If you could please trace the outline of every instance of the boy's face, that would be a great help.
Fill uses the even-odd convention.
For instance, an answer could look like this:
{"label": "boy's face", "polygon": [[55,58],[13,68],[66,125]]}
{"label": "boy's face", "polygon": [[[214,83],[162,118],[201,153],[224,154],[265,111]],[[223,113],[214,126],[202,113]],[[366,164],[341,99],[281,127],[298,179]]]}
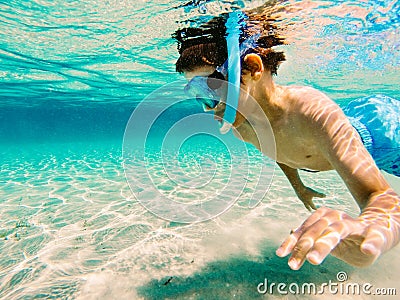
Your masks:
{"label": "boy's face", "polygon": [[[213,111],[215,116],[214,119],[222,123],[222,118],[224,114],[226,104],[225,103],[226,99],[227,83],[226,81],[221,82],[222,79],[211,79],[218,82],[218,89],[215,90],[218,96],[219,100],[218,104],[214,107],[210,107],[204,104],[204,109],[207,111]],[[194,77],[199,77],[210,78],[209,76],[213,74],[216,70],[216,68],[212,66],[202,66],[195,69],[191,71],[185,71],[184,76],[189,83]]]}
{"label": "boy's face", "polygon": [[[225,78],[224,80],[213,78],[213,72],[218,72],[215,67],[211,66],[202,66],[190,71],[185,71],[183,74],[188,82],[194,78],[199,76],[201,77],[208,78],[209,81],[213,82],[218,88],[214,90],[218,97],[218,104],[214,107],[210,107],[206,105],[203,105],[205,110],[214,112],[214,119],[221,123],[222,123],[222,119],[224,115],[226,104],[226,98],[228,87],[228,83]],[[215,88],[211,86],[212,90]]]}
{"label": "boy's face", "polygon": [[[214,75],[216,72],[222,75],[212,66],[202,66],[190,71],[185,71],[184,76],[188,82],[187,86],[196,85],[199,89],[194,88],[194,93],[190,93],[195,98],[201,102],[205,111],[214,111],[214,119],[221,123],[224,115],[227,99],[228,82],[225,77],[223,80],[215,79]],[[253,77],[249,71],[241,75],[240,93],[238,103],[236,118],[233,126],[236,127],[243,123],[246,117],[245,116],[251,115],[257,110],[259,106],[256,101],[252,98],[260,88],[257,85],[258,80],[253,80]],[[212,89],[212,96],[208,97],[207,93],[202,93],[204,87],[205,91]],[[204,80],[198,84],[194,84],[194,81],[199,78]],[[217,100],[215,101],[207,101],[206,98],[212,98]],[[198,90],[201,95],[196,94]],[[259,64],[262,64],[261,59]]]}

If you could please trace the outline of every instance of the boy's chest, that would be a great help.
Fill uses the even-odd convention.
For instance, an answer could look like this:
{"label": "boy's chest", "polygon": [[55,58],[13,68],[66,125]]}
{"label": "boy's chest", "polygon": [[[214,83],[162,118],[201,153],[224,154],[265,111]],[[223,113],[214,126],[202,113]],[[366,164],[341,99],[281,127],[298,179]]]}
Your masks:
{"label": "boy's chest", "polygon": [[281,123],[277,124],[272,124],[276,145],[277,161],[285,164],[293,168],[301,169],[302,168],[323,171],[332,169],[332,167],[323,154],[320,139],[309,133],[306,128],[303,128],[294,122],[289,122],[284,124]]}
{"label": "boy's chest", "polygon": [[236,136],[241,139],[256,146],[263,154],[277,161],[298,169],[303,168],[315,170],[330,170],[332,167],[322,154],[319,141],[314,137],[309,135],[294,122],[284,122],[280,121],[267,124],[264,121],[263,123],[255,121],[248,121],[239,128]]}

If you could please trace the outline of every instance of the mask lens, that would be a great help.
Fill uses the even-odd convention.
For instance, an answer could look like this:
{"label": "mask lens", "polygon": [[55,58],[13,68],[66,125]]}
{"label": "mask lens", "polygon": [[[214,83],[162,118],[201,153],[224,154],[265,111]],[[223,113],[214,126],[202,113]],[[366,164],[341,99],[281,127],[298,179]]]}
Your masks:
{"label": "mask lens", "polygon": [[209,88],[208,83],[207,84],[208,78],[199,76],[191,79],[189,83],[185,86],[184,90],[186,94],[190,97],[196,98],[196,100],[204,105],[208,108],[213,108],[219,103],[219,98],[213,89]]}
{"label": "mask lens", "polygon": [[225,78],[221,72],[216,71],[207,77],[197,76],[192,78],[185,87],[184,90],[187,95],[194,98],[206,108],[209,109],[215,108],[218,104],[220,100],[220,96],[218,96],[216,90],[220,88]]}
{"label": "mask lens", "polygon": [[225,79],[225,78],[222,73],[216,71],[207,77],[207,84],[210,89],[215,90],[219,89],[221,87],[223,79],[224,81]]}

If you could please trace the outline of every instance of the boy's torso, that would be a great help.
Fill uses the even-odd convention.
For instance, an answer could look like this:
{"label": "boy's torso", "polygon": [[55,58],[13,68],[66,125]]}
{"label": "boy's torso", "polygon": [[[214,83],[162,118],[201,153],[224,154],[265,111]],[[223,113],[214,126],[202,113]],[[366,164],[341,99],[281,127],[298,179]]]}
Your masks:
{"label": "boy's torso", "polygon": [[[260,121],[263,117],[255,115],[254,111],[250,114],[245,116],[247,120],[236,129],[243,140],[253,144],[266,155],[281,163],[297,169],[303,168],[322,171],[333,169],[322,151],[321,143],[326,141],[323,136],[324,131],[314,127],[322,120],[330,118],[334,114],[343,114],[341,110],[337,110],[338,106],[324,94],[310,87],[303,87],[289,86],[287,87],[281,87],[284,91],[276,102],[280,108],[277,112],[278,117],[269,118],[276,146],[276,153],[272,148],[270,136],[265,128],[267,123]],[[251,129],[252,125],[255,129],[255,131]]]}

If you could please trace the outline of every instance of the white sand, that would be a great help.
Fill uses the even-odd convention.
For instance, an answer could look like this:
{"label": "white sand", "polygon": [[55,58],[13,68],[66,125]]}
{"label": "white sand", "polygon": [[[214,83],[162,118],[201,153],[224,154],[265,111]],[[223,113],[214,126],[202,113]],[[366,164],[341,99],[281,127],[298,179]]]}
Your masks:
{"label": "white sand", "polygon": [[[287,259],[276,258],[274,251],[292,228],[297,227],[309,214],[294,194],[282,173],[277,172],[273,179],[272,186],[260,205],[253,209],[248,208],[246,197],[251,193],[253,180],[234,206],[224,214],[207,222],[186,225],[178,224],[160,219],[146,210],[135,200],[124,178],[119,150],[101,153],[93,152],[71,154],[67,157],[57,156],[45,156],[17,161],[12,157],[3,166],[2,173],[5,183],[0,191],[3,200],[0,204],[2,240],[0,246],[0,258],[1,298],[12,299],[40,294],[57,298],[100,299],[135,299],[139,298],[158,299],[165,297],[173,299],[204,299],[240,297],[244,299],[257,296],[256,286],[266,278],[275,282],[281,281],[302,283],[315,281],[318,285],[331,279],[335,281],[338,271],[346,271],[351,282],[364,283],[368,282],[377,287],[400,287],[397,277],[400,271],[400,261],[397,248],[384,255],[371,267],[364,269],[353,268],[331,257],[320,266],[305,265],[299,272],[291,271],[287,265]],[[302,173],[305,182],[310,186],[326,193],[328,197],[316,201],[317,205],[325,205],[345,211],[352,215],[357,215],[358,208],[335,171],[315,174]],[[388,178],[395,188],[399,187],[397,179]],[[165,188],[167,194],[177,190]],[[237,193],[242,192],[242,187],[237,185]],[[160,170],[151,169],[154,174],[159,174]],[[204,188],[199,195],[207,196]],[[324,299],[330,299],[331,295],[324,295]],[[294,295],[282,298],[295,299]]]}

